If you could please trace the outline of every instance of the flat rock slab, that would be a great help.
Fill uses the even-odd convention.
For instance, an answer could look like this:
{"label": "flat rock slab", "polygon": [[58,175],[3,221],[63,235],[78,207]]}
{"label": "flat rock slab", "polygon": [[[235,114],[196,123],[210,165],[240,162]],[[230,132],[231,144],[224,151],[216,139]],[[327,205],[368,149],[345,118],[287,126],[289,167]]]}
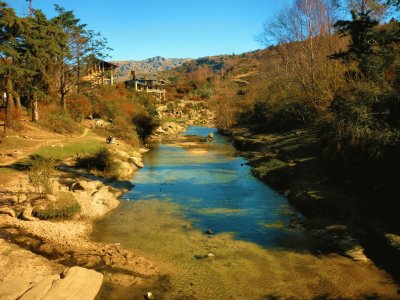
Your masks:
{"label": "flat rock slab", "polygon": [[0,299],[15,300],[13,299],[28,300],[92,300],[95,298],[101,287],[103,279],[103,274],[95,271],[79,267],[73,267],[64,271],[62,275],[56,275],[48,276],[33,286],[28,282],[24,283],[10,282],[6,282],[0,285]]}

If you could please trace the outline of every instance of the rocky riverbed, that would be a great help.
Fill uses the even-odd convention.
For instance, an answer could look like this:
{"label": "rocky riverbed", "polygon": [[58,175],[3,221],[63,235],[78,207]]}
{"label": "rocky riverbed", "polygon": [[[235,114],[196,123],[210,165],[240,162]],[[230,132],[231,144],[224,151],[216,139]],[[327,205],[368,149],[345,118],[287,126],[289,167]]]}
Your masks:
{"label": "rocky riverbed", "polygon": [[[160,269],[151,261],[131,250],[126,250],[117,244],[105,244],[92,242],[89,237],[92,230],[92,221],[104,215],[119,205],[119,197],[131,188],[130,179],[137,170],[143,166],[141,159],[145,149],[129,153],[113,148],[114,159],[121,165],[119,180],[110,180],[90,174],[85,170],[74,168],[72,160],[67,160],[58,166],[58,170],[52,179],[52,193],[38,197],[26,174],[21,175],[2,186],[0,202],[0,299],[54,299],[55,295],[59,299],[93,299],[101,287],[103,281],[121,285],[130,286],[142,283],[160,274]],[[67,203],[78,203],[80,208],[71,219],[40,220],[37,216],[47,216],[42,213],[43,207],[51,203],[57,208],[63,200]]]}

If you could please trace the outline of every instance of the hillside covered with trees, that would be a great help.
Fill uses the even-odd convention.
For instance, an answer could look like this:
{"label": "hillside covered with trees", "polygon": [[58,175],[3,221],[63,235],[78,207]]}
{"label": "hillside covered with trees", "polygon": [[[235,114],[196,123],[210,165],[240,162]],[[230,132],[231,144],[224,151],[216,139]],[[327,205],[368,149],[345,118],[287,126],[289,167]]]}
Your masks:
{"label": "hillside covered with trees", "polygon": [[104,133],[125,140],[137,146],[141,137],[146,137],[151,131],[155,116],[154,99],[148,95],[125,90],[123,85],[115,87],[104,86],[100,80],[110,71],[98,72],[99,80],[86,80],[92,69],[99,70],[99,66],[108,56],[110,49],[105,38],[90,29],[71,12],[55,4],[56,17],[49,19],[39,10],[32,10],[30,16],[24,17],[17,16],[12,8],[2,1],[0,5],[0,88],[7,96],[4,103],[7,109],[1,112],[8,130],[23,130],[25,116],[29,114],[32,121],[42,127],[64,134],[76,133],[82,130],[82,120],[89,117],[102,118],[113,122],[113,127]]}
{"label": "hillside covered with trees", "polygon": [[[188,62],[181,67],[165,74],[177,85],[169,91],[171,99],[186,99],[192,101],[204,101],[216,114],[215,124],[221,131],[233,136],[233,142],[242,150],[248,150],[249,164],[255,167],[254,174],[290,197],[293,204],[306,216],[321,218],[323,225],[332,220],[354,225],[360,238],[375,246],[383,241],[387,232],[399,232],[397,190],[397,172],[400,167],[399,153],[400,149],[400,42],[399,3],[395,1],[316,1],[297,1],[281,11],[273,18],[266,21],[258,37],[267,49],[247,53],[206,57]],[[240,128],[244,128],[252,132],[240,137]],[[303,195],[306,188],[316,190],[307,195]],[[372,243],[366,236],[365,231],[374,236]]]}
{"label": "hillside covered with trees", "polygon": [[[400,28],[396,3],[387,3],[383,1],[348,1],[341,6],[334,1],[298,1],[290,7],[284,9],[274,18],[266,22],[258,38],[268,48],[254,52],[202,58],[188,63],[167,75],[177,82],[177,88],[171,92],[177,98],[208,99],[209,106],[217,112],[217,128],[228,129],[234,126],[245,126],[256,132],[276,132],[307,127],[317,128],[321,154],[341,163],[361,169],[378,178],[384,177],[397,169],[399,162],[396,154],[399,150],[399,121],[400,53]],[[349,19],[342,13],[345,7],[351,13]]]}

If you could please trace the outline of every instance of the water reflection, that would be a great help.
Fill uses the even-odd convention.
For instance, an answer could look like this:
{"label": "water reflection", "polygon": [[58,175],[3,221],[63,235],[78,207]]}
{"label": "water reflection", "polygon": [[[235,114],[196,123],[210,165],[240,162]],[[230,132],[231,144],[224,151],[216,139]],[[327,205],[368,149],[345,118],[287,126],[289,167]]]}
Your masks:
{"label": "water reflection", "polygon": [[[288,204],[285,198],[277,194],[250,174],[250,169],[243,158],[235,156],[235,150],[225,139],[214,131],[216,142],[195,147],[195,154],[192,147],[188,149],[182,148],[178,145],[166,144],[157,145],[145,156],[144,161],[145,167],[132,179],[135,186],[123,199],[137,200],[156,199],[160,201],[170,201],[179,205],[180,211],[186,218],[190,219],[195,227],[201,230],[205,230],[210,227],[215,233],[230,232],[238,239],[259,243],[261,245],[271,247],[278,246],[281,237],[290,233],[286,226],[295,213]],[[185,134],[206,136],[211,129],[200,127],[190,127]],[[280,226],[265,226],[265,224],[278,224],[284,224]]]}
{"label": "water reflection", "polygon": [[[235,156],[235,151],[223,137],[216,135],[217,143],[204,146],[182,147],[178,144],[159,145],[145,156],[145,167],[133,177],[134,189],[125,195],[121,205],[96,224],[92,237],[97,241],[120,244],[124,247],[145,253],[151,260],[167,263],[167,275],[153,284],[124,287],[117,285],[112,273],[106,273],[105,281],[109,284],[97,299],[117,300],[124,299],[143,299],[143,294],[150,290],[159,299],[368,299],[367,295],[378,295],[385,299],[395,299],[396,288],[384,274],[371,265],[358,263],[341,256],[315,256],[299,246],[302,235],[298,234],[298,239],[293,238],[294,232],[289,230],[287,225],[294,212],[285,199],[251,176],[244,159]],[[191,127],[187,133],[205,136],[210,132],[208,128]],[[209,227],[217,234],[210,236],[202,233]],[[209,259],[205,257],[210,253],[216,256]],[[282,240],[286,247],[279,247]]]}

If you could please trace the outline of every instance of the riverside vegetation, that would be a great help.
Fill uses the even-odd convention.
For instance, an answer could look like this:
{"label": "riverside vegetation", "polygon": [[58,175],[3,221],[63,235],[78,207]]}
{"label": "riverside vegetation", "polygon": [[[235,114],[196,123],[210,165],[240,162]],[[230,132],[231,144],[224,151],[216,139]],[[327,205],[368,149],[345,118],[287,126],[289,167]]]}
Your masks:
{"label": "riverside vegetation", "polygon": [[[87,83],[82,78],[84,68],[93,64],[96,57],[105,59],[108,49],[106,40],[80,22],[72,12],[56,6],[57,16],[49,20],[39,11],[20,19],[5,2],[0,1],[0,87],[7,91],[7,112],[2,116],[6,121],[8,132],[1,145],[0,246],[0,293],[14,299],[34,297],[35,293],[52,295],[82,291],[82,281],[94,287],[82,299],[94,298],[100,288],[104,272],[107,285],[134,286],[154,286],[169,271],[162,263],[156,264],[144,255],[116,244],[95,242],[90,237],[94,220],[119,206],[118,198],[131,188],[130,179],[143,165],[141,159],[146,141],[182,132],[188,124],[214,125],[231,138],[235,147],[247,158],[253,174],[285,196],[306,218],[293,221],[292,226],[306,228],[313,254],[308,259],[335,252],[367,264],[373,261],[399,279],[400,249],[396,189],[399,160],[400,81],[398,1],[342,1],[313,0],[295,2],[266,23],[259,38],[268,48],[248,53],[216,56],[187,61],[181,66],[162,73],[170,81],[165,102],[158,102],[148,94],[131,91],[122,85],[107,87]],[[105,145],[107,136],[117,137],[117,144]],[[341,14],[343,6],[351,11],[351,19]],[[382,290],[394,297],[394,287]],[[75,289],[68,291],[62,288],[72,283]]]}
{"label": "riverside vegetation", "polygon": [[[224,133],[232,137],[233,143],[247,157],[255,175],[287,196],[292,204],[307,218],[302,224],[312,231],[316,240],[327,239],[327,243],[321,243],[319,251],[336,251],[341,247],[337,241],[330,239],[329,226],[340,224],[361,242],[369,256],[399,277],[399,234],[397,185],[398,155],[400,148],[399,132],[400,42],[400,27],[398,19],[399,2],[373,1],[344,1],[339,4],[332,1],[298,1],[266,22],[258,38],[268,48],[248,53],[206,57],[194,60],[166,73],[176,85],[169,90],[170,98],[180,101],[204,101],[206,106],[216,113],[215,125]],[[343,9],[347,9],[348,17],[342,15]]]}

